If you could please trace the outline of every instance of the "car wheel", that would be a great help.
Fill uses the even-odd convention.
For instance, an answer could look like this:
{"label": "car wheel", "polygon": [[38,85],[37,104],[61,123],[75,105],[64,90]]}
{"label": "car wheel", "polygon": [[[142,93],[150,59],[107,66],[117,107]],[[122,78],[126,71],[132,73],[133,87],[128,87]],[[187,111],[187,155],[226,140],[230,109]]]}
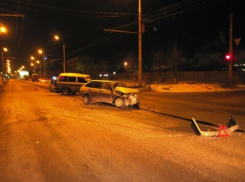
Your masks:
{"label": "car wheel", "polygon": [[64,95],[69,95],[70,93],[70,92],[69,88],[66,87],[62,89],[63,96]]}
{"label": "car wheel", "polygon": [[83,98],[83,102],[85,105],[89,105],[91,102],[90,96],[89,95],[85,95]]}
{"label": "car wheel", "polygon": [[125,104],[124,99],[118,97],[117,99],[116,97],[115,103],[116,107],[120,107],[123,108]]}

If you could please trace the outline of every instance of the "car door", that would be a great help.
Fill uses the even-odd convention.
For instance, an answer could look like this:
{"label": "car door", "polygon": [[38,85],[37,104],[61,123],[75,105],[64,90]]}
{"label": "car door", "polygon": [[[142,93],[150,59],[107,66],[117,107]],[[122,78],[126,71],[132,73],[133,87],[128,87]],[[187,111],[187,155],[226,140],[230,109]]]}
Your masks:
{"label": "car door", "polygon": [[101,82],[98,82],[94,81],[90,86],[88,89],[88,94],[89,92],[90,97],[92,100],[96,100],[99,101],[99,91],[101,87]]}
{"label": "car door", "polygon": [[65,86],[69,87],[72,93],[76,93],[76,77],[75,76],[73,77],[74,76],[69,76],[68,78],[67,85]]}
{"label": "car door", "polygon": [[111,87],[108,82],[103,82],[101,85],[101,89],[99,89],[99,100],[103,102],[112,103],[112,91]]}

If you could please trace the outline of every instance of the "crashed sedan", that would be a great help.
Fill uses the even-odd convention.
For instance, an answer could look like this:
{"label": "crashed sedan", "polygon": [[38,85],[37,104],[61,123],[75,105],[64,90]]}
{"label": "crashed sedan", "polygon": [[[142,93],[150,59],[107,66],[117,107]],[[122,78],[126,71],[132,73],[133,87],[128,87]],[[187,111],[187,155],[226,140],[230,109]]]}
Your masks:
{"label": "crashed sedan", "polygon": [[91,101],[95,101],[109,103],[121,108],[126,107],[134,106],[137,107],[139,106],[139,101],[136,93],[140,92],[139,91],[138,89],[129,88],[125,86],[126,85],[121,82],[117,81],[103,80],[93,80],[80,87],[80,91],[79,94],[83,97],[83,101],[85,105],[87,105],[91,103]]}

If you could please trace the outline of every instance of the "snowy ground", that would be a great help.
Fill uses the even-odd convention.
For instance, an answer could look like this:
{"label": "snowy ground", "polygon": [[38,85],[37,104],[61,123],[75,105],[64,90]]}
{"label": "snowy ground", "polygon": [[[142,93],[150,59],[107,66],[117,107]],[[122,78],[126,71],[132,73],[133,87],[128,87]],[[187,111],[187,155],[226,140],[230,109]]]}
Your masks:
{"label": "snowy ground", "polygon": [[167,85],[161,84],[155,84],[147,86],[150,87],[152,91],[159,92],[209,92],[226,91],[230,91],[245,90],[245,85],[237,85],[232,88],[225,88],[221,86],[218,84],[213,84],[197,83],[193,84],[185,83],[181,83],[177,84],[171,84]]}
{"label": "snowy ground", "polygon": [[[174,84],[165,83],[159,84],[151,84],[147,85],[142,88],[139,88],[140,91],[145,91],[164,92],[209,92],[228,91],[234,91],[245,90],[245,84],[240,84],[236,85],[231,89],[232,88],[222,87],[220,84],[216,83],[190,83],[180,82],[182,83]],[[128,81],[121,81],[123,82],[128,86],[136,86],[139,84]]]}

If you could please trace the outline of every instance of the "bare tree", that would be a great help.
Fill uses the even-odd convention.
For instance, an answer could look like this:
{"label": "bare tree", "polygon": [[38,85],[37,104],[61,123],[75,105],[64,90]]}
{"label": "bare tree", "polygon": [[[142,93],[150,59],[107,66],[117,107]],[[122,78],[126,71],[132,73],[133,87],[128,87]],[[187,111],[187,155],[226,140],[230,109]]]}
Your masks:
{"label": "bare tree", "polygon": [[172,70],[174,78],[174,83],[177,83],[177,76],[178,66],[181,62],[182,60],[180,59],[182,55],[182,48],[179,48],[175,45],[173,45],[172,50],[169,51],[168,56],[169,65],[171,70]]}
{"label": "bare tree", "polygon": [[164,51],[160,48],[157,49],[152,51],[153,58],[152,59],[154,63],[153,68],[154,66],[154,70],[157,66],[158,69],[159,75],[159,83],[161,83],[162,79],[162,71],[164,67],[165,69],[166,65],[166,60],[164,56]]}

